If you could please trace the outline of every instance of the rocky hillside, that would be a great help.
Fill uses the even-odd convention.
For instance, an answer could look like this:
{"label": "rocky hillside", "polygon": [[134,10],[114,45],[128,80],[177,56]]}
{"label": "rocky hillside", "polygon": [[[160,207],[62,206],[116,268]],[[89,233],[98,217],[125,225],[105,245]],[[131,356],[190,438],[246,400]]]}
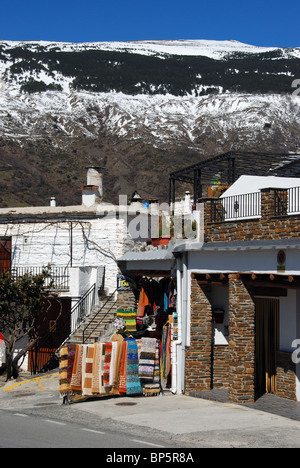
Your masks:
{"label": "rocky hillside", "polygon": [[80,188],[85,182],[85,166],[90,163],[103,166],[105,197],[108,201],[117,201],[119,194],[131,194],[136,188],[145,198],[154,196],[162,200],[167,198],[169,172],[228,150],[282,152],[294,151],[300,144],[300,95],[296,86],[300,75],[300,49],[259,48],[232,41],[158,41],[144,42],[73,44],[41,42],[0,42],[0,206],[48,204],[51,196],[56,196],[58,203],[63,205],[80,203]]}

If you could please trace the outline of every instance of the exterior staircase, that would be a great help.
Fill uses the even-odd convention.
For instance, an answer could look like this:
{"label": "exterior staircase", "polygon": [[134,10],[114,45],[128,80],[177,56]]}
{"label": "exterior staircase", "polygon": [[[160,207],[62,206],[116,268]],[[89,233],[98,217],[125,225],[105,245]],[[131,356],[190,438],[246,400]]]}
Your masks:
{"label": "exterior staircase", "polygon": [[69,338],[68,342],[77,343],[93,343],[98,342],[101,336],[104,336],[111,331],[113,332],[113,322],[116,317],[116,299],[114,294],[110,296],[101,295],[99,299],[99,303],[93,306],[90,314],[86,316],[74,332]]}

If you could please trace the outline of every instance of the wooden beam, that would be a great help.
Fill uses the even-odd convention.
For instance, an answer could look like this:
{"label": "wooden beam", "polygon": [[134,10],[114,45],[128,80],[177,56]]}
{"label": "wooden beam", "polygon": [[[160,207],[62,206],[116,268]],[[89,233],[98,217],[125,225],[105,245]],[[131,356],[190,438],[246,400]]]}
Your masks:
{"label": "wooden beam", "polygon": [[263,281],[258,280],[254,282],[253,280],[245,280],[244,283],[245,284],[249,286],[258,287],[282,288],[295,289],[300,289],[300,283],[298,282],[291,283],[287,281],[286,282],[274,281]]}

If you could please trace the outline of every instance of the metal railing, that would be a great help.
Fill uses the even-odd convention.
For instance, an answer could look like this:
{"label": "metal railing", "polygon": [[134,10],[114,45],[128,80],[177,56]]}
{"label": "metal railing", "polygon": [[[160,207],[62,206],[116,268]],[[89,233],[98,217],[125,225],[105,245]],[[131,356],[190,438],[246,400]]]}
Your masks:
{"label": "metal railing", "polygon": [[295,214],[300,214],[300,187],[293,187],[288,189],[278,189],[274,190],[274,216],[283,216]]}
{"label": "metal railing", "polygon": [[[50,277],[45,279],[45,287],[50,286],[50,290],[65,291],[69,291],[70,283],[70,279],[69,268],[65,267],[60,267],[51,265],[49,268]],[[37,275],[42,273],[45,267],[41,266],[18,266],[11,269],[11,273],[13,277],[17,278],[26,274]]]}
{"label": "metal railing", "polygon": [[[100,325],[115,306],[115,301],[114,301],[103,316],[102,317],[100,321],[96,323],[95,327],[89,330],[89,334],[87,336],[86,332],[89,327],[91,322],[86,325],[83,330],[82,335],[82,343],[85,343],[86,339],[87,341],[93,333],[97,328]],[[116,288],[114,292],[113,292],[99,309],[97,313],[93,315],[92,319],[94,322],[94,319],[98,317],[102,312],[104,308],[111,300],[114,296],[117,290]]]}
{"label": "metal railing", "polygon": [[288,189],[288,205],[287,210],[288,214],[299,214],[300,212],[300,187],[294,187]]}
{"label": "metal railing", "polygon": [[261,214],[261,192],[254,192],[247,194],[232,196],[216,199],[211,199],[211,222],[218,222],[249,218],[259,217]]}
{"label": "metal railing", "polygon": [[89,289],[76,303],[72,308],[70,313],[65,316],[59,317],[55,327],[55,332],[50,332],[45,336],[40,338],[36,346],[30,350],[30,369],[31,373],[35,374],[39,372],[52,360],[56,357],[59,350],[68,340],[71,335],[90,312],[95,303],[96,289],[96,284],[93,284]]}
{"label": "metal railing", "polygon": [[274,189],[274,216],[284,216],[288,214],[288,205],[287,201],[288,197],[288,192],[289,191],[285,190],[276,189],[275,191]]}
{"label": "metal railing", "polygon": [[74,332],[83,321],[85,317],[89,315],[92,309],[95,304],[96,288],[96,284],[93,284],[71,309],[71,332]]}

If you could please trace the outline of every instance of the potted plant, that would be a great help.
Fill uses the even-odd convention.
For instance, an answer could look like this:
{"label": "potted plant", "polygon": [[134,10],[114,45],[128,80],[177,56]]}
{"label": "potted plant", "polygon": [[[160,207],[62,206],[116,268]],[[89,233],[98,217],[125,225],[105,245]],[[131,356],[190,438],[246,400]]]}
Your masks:
{"label": "potted plant", "polygon": [[171,218],[170,220],[169,229],[169,233],[164,232],[166,231],[165,226],[163,227],[162,217],[160,215],[159,222],[158,237],[152,238],[152,245],[156,247],[156,246],[161,245],[167,245],[170,241],[170,240],[174,235],[174,226]]}

